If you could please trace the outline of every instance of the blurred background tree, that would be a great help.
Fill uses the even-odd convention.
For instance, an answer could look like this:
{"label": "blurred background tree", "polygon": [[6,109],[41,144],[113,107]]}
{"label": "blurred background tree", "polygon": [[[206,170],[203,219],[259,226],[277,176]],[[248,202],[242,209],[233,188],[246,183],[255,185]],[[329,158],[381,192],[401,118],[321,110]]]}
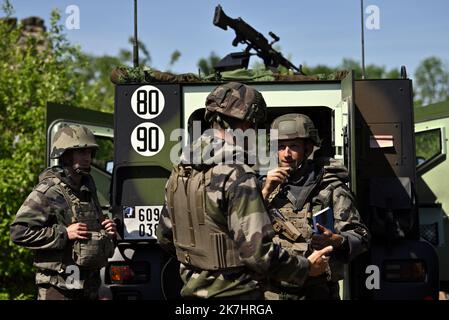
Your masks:
{"label": "blurred background tree", "polygon": [[121,62],[119,58],[106,56],[94,57],[83,54],[78,47],[69,43],[62,31],[63,27],[60,23],[60,12],[52,11],[49,31],[41,18],[32,17],[18,21],[12,17],[13,9],[8,0],[4,1],[2,9],[6,16],[0,20],[0,130],[2,137],[0,141],[0,213],[0,298],[13,299],[35,297],[34,274],[32,267],[32,256],[29,250],[13,245],[9,238],[9,226],[21,204],[37,182],[39,173],[44,169],[45,127],[45,105],[50,101],[104,111],[113,112],[113,87],[109,80],[110,69]]}
{"label": "blurred background tree", "polygon": [[449,99],[449,68],[440,58],[431,56],[425,59],[420,63],[415,72],[416,99],[415,100],[417,106],[424,106],[439,102],[444,101]]}

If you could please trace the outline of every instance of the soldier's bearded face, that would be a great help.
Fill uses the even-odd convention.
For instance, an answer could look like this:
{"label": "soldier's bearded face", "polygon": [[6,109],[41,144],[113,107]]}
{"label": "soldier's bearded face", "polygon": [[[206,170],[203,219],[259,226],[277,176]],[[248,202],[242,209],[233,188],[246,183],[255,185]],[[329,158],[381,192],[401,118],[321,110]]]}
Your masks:
{"label": "soldier's bearded face", "polygon": [[306,144],[304,139],[293,139],[289,140],[278,140],[278,153],[279,165],[282,167],[290,167],[293,169],[297,169],[300,164],[305,160],[306,156]]}
{"label": "soldier's bearded face", "polygon": [[92,161],[92,149],[87,148],[85,149],[77,149],[73,150],[73,168],[78,168],[80,169],[89,171]]}

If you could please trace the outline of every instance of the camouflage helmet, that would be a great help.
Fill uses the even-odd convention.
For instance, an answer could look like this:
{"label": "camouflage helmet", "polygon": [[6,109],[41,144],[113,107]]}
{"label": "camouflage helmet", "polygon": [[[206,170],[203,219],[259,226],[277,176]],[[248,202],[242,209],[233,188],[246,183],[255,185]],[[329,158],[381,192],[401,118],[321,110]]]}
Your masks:
{"label": "camouflage helmet", "polygon": [[278,140],[285,140],[299,138],[310,139],[315,146],[320,146],[320,142],[318,131],[315,127],[313,122],[308,116],[301,114],[291,113],[293,114],[286,114],[276,118],[272,123],[271,128],[278,130]]}
{"label": "camouflage helmet", "polygon": [[71,125],[60,128],[57,132],[54,137],[51,149],[50,158],[59,158],[67,150],[74,149],[87,148],[91,148],[98,149],[98,145],[92,132],[87,128],[83,126],[77,125]]}
{"label": "camouflage helmet", "polygon": [[266,104],[262,94],[253,88],[241,83],[233,82],[229,82],[229,83],[218,86],[206,97],[206,107],[205,120],[209,122],[213,121],[215,113],[220,113],[227,116],[255,124],[266,120]]}

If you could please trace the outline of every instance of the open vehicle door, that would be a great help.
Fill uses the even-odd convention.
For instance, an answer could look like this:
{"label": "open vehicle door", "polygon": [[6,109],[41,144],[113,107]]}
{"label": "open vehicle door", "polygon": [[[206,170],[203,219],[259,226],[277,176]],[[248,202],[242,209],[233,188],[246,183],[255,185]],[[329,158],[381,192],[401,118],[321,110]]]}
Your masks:
{"label": "open vehicle door", "polygon": [[358,201],[358,208],[372,235],[372,243],[370,251],[351,264],[351,299],[438,299],[438,258],[432,245],[425,241],[420,240],[416,192],[416,173],[413,119],[412,84],[410,79],[384,79],[380,80],[358,80],[354,82],[354,114],[349,133],[351,145],[355,144],[355,149],[349,148],[357,166],[350,166],[354,186],[352,186]]}
{"label": "open vehicle door", "polygon": [[56,164],[57,160],[49,158],[54,135],[60,127],[72,124],[79,124],[88,127],[93,133],[99,146],[99,149],[94,159],[91,174],[95,181],[97,188],[97,192],[100,203],[104,211],[108,211],[110,206],[109,199],[109,193],[111,181],[113,165],[113,115],[109,113],[100,112],[82,108],[78,108],[70,106],[49,103],[47,104],[46,125],[46,165],[51,166]]}

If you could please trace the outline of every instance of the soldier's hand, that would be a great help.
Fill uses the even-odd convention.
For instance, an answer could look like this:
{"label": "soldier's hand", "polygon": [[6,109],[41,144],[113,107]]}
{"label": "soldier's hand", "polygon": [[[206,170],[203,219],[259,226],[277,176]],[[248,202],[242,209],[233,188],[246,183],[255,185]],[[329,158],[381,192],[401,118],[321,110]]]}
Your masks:
{"label": "soldier's hand", "polygon": [[329,245],[334,247],[335,248],[339,248],[342,244],[344,240],[343,236],[340,235],[332,232],[332,231],[324,227],[319,224],[317,224],[317,229],[322,233],[320,234],[314,234],[311,239],[311,245],[313,249],[319,250]]}
{"label": "soldier's hand", "polygon": [[101,223],[107,234],[111,236],[115,236],[117,231],[116,229],[116,225],[114,221],[110,219],[106,219],[101,222],[103,223]]}
{"label": "soldier's hand", "polygon": [[87,225],[84,223],[76,223],[69,225],[66,229],[68,237],[70,240],[81,239],[88,239],[88,232]]}
{"label": "soldier's hand", "polygon": [[262,192],[263,198],[266,199],[274,190],[278,185],[285,181],[285,180],[288,176],[291,169],[290,167],[279,167],[268,171],[267,175]]}
{"label": "soldier's hand", "polygon": [[330,257],[326,256],[332,252],[333,248],[332,246],[328,246],[324,248],[323,249],[314,251],[307,259],[309,260],[310,264],[309,275],[310,277],[314,277],[318,276],[322,274],[328,270],[329,266],[328,262]]}

